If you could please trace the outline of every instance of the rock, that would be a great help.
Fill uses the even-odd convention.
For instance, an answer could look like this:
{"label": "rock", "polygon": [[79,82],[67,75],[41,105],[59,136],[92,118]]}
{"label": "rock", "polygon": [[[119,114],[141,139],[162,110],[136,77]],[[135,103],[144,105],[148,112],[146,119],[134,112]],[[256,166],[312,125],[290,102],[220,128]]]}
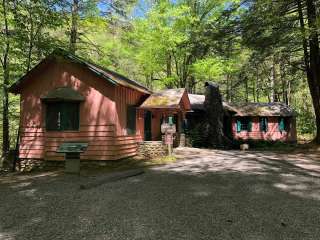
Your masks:
{"label": "rock", "polygon": [[241,144],[240,146],[240,150],[244,151],[249,150],[249,144]]}

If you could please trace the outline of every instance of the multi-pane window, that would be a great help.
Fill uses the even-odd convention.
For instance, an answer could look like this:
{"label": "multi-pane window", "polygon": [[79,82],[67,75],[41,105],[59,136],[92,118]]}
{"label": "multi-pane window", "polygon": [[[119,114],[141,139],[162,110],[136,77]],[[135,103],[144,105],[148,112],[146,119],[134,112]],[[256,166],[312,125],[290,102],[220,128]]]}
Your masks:
{"label": "multi-pane window", "polygon": [[134,106],[128,106],[127,109],[127,134],[132,135],[136,134],[136,107]]}
{"label": "multi-pane window", "polygon": [[260,131],[263,132],[267,132],[268,130],[268,118],[266,117],[260,117],[260,122],[259,120],[260,124]]}
{"label": "multi-pane window", "polygon": [[237,120],[236,124],[237,130],[237,132],[246,131],[251,132],[252,130],[252,122],[250,118],[248,117],[243,117],[238,119]]}
{"label": "multi-pane window", "polygon": [[77,102],[51,102],[46,104],[46,130],[51,131],[66,131],[79,130],[79,103]]}

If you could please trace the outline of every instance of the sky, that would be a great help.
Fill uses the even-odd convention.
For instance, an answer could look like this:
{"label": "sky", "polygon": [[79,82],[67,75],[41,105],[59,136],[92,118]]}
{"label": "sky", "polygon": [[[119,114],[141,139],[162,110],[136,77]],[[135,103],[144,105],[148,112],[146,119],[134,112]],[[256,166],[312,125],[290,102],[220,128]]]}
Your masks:
{"label": "sky", "polygon": [[[148,11],[149,7],[147,1],[148,0],[139,0],[138,3],[133,10],[132,15],[131,17],[135,18],[138,17],[144,17],[146,12]],[[99,3],[98,5],[99,9],[103,12],[106,12],[108,5],[105,3]]]}
{"label": "sky", "polygon": [[139,1],[136,7],[134,8],[133,13],[133,17],[144,17],[146,13],[147,12],[148,12],[149,7],[145,0],[139,0]]}
{"label": "sky", "polygon": [[[150,8],[150,4],[148,0],[138,0],[138,2],[134,9],[133,9],[131,17],[134,18],[143,18],[146,14]],[[99,3],[98,8],[104,12],[107,10],[107,4],[105,3]],[[172,3],[176,3],[178,1],[176,0],[171,0]],[[109,0],[107,1],[111,1],[113,0]]]}

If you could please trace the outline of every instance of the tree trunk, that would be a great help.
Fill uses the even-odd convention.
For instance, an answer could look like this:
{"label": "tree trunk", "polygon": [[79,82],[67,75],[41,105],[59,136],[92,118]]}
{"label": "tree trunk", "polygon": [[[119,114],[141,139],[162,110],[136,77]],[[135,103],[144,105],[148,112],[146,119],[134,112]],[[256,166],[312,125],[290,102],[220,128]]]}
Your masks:
{"label": "tree trunk", "polygon": [[31,68],[32,57],[32,53],[34,45],[34,27],[32,17],[31,11],[30,13],[29,11],[30,26],[29,43],[27,59],[27,72],[29,72]]}
{"label": "tree trunk", "polygon": [[307,10],[307,14],[308,24],[311,31],[309,38],[309,41],[306,37],[306,33],[304,20],[303,9],[302,5],[301,0],[296,0],[298,6],[298,10],[300,23],[301,32],[303,37],[303,41],[304,59],[306,67],[307,79],[310,92],[312,99],[316,120],[317,131],[314,141],[319,144],[320,142],[320,93],[319,89],[320,77],[320,69],[316,66],[319,66],[319,53],[320,55],[319,46],[319,42],[318,35],[316,31],[316,18],[317,20],[315,4],[313,0],[306,0]]}
{"label": "tree trunk", "polygon": [[259,76],[259,71],[257,68],[256,83],[256,100],[259,104],[260,100],[260,87],[259,89],[260,85],[259,79],[260,81]]}
{"label": "tree trunk", "polygon": [[7,2],[8,1],[4,0],[2,2],[3,13],[5,42],[3,51],[4,51],[2,60],[1,60],[3,72],[3,100],[2,98],[3,106],[3,126],[2,132],[3,130],[2,143],[2,156],[4,160],[7,160],[9,152],[10,147],[9,130],[9,109],[8,93],[10,64],[9,57],[10,44],[9,39],[8,15],[7,10],[8,12],[7,6]]}
{"label": "tree trunk", "polygon": [[78,35],[78,26],[79,8],[79,0],[73,0],[72,9],[71,29],[70,34],[70,40],[69,49],[71,53],[75,54],[76,50],[76,47]]}
{"label": "tree trunk", "polygon": [[249,100],[249,88],[248,83],[248,79],[245,75],[245,80],[244,78],[245,82],[245,100],[248,104]]}
{"label": "tree trunk", "polygon": [[[168,80],[169,78],[170,80],[172,76],[172,58],[170,54],[168,52],[166,59],[166,76]],[[171,83],[171,79],[170,81],[169,84],[166,85],[167,88],[172,88],[173,86],[172,81]]]}
{"label": "tree trunk", "polygon": [[274,102],[276,101],[275,90],[276,75],[276,71],[275,60],[273,56],[272,65],[271,71],[270,84],[270,102]]}
{"label": "tree trunk", "polygon": [[230,86],[229,79],[229,74],[227,74],[226,77],[226,99],[229,103],[230,99],[230,94],[229,89],[230,91],[230,87],[229,84]]}
{"label": "tree trunk", "polygon": [[320,83],[320,61],[319,40],[317,32],[317,17],[315,4],[314,0],[306,0],[307,10],[307,16],[309,28],[311,30],[309,38],[310,60],[310,69],[312,77],[314,84],[315,91],[317,92],[316,101],[316,105],[314,105],[316,114],[317,133],[315,138],[315,142],[320,144],[320,93],[319,89]]}
{"label": "tree trunk", "polygon": [[171,65],[172,59],[170,54],[167,55],[166,68],[166,72],[167,78],[170,78],[172,75],[172,63]]}
{"label": "tree trunk", "polygon": [[233,94],[234,96],[233,87],[233,79],[234,78],[230,77],[230,82],[229,86],[230,84],[229,93],[229,101],[232,102],[233,100]]}
{"label": "tree trunk", "polygon": [[286,71],[285,66],[282,60],[280,63],[280,71],[282,92],[282,102],[286,103],[288,106],[288,81],[286,79]]}
{"label": "tree trunk", "polygon": [[253,101],[256,102],[256,95],[257,83],[257,79],[256,77],[253,81],[253,85],[252,92]]}

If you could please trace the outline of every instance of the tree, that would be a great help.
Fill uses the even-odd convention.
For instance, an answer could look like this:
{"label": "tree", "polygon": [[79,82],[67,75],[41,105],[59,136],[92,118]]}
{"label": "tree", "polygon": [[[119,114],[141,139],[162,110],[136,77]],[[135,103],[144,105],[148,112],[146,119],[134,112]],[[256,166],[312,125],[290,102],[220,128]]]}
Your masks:
{"label": "tree", "polygon": [[53,0],[31,1],[29,2],[18,0],[11,1],[3,0],[0,6],[0,20],[3,27],[0,34],[1,40],[1,54],[0,59],[2,70],[0,75],[2,82],[2,91],[1,95],[2,101],[2,154],[4,158],[7,158],[11,143],[14,143],[11,139],[15,137],[18,124],[17,113],[19,109],[19,99],[14,96],[10,96],[7,88],[23,74],[31,69],[32,66],[50,52],[56,46],[59,41],[53,39],[49,32],[57,29],[61,22],[61,17],[57,11],[55,11],[55,7],[58,1]]}
{"label": "tree", "polygon": [[312,97],[315,114],[316,118],[317,132],[315,139],[316,143],[320,144],[320,67],[320,58],[319,39],[317,25],[317,15],[316,6],[315,0],[306,0],[306,12],[308,25],[309,29],[308,44],[309,45],[306,49],[306,40],[304,20],[303,11],[302,6],[300,0],[297,0],[299,15],[300,24],[302,36],[303,38],[302,43],[304,51],[305,66],[310,92]]}
{"label": "tree", "polygon": [[9,17],[9,8],[7,0],[2,0],[2,18],[4,29],[2,29],[2,45],[3,52],[0,60],[2,67],[3,77],[2,92],[3,90],[2,102],[2,106],[3,110],[2,117],[2,158],[7,159],[10,147],[9,132],[9,111],[8,113],[9,105],[9,101],[8,92],[10,73],[10,40]]}
{"label": "tree", "polygon": [[70,39],[69,48],[70,52],[75,53],[76,51],[76,46],[78,35],[78,27],[79,9],[79,0],[73,0],[71,12],[72,13],[71,20],[71,24]]}
{"label": "tree", "polygon": [[[248,46],[267,58],[276,54],[281,57],[281,69],[283,70],[287,68],[294,69],[305,72],[308,86],[312,99],[314,111],[316,119],[317,133],[316,132],[315,142],[320,143],[320,96],[319,87],[320,81],[319,59],[320,55],[319,48],[319,39],[317,31],[317,19],[319,16],[319,11],[316,10],[316,0],[292,0],[286,1],[282,0],[276,2],[268,0],[268,1],[257,0],[247,2],[247,10],[243,17],[244,42]],[[282,77],[285,75],[281,72]]]}
{"label": "tree", "polygon": [[236,35],[233,23],[238,12],[232,1],[179,1],[175,2],[167,1],[156,1],[153,6],[145,18],[136,20],[133,25],[133,32],[129,38],[138,53],[137,60],[142,65],[146,75],[154,77],[150,81],[156,83],[161,82],[161,85],[167,87],[184,87],[188,88],[190,92],[197,91],[197,85],[201,85],[201,81],[197,80],[196,72],[199,67],[202,60],[208,58],[209,63],[213,59],[217,58],[226,59],[231,58],[235,49],[229,46],[238,46],[235,39]]}

